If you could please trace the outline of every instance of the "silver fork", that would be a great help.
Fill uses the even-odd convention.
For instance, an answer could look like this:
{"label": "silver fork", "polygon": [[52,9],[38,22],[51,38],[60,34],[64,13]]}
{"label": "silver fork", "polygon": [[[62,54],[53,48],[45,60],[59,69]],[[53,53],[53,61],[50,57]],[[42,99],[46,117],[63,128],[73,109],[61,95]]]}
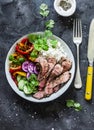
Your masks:
{"label": "silver fork", "polygon": [[77,65],[76,76],[74,82],[74,87],[78,89],[80,89],[82,87],[82,83],[80,71],[79,60],[79,45],[81,44],[82,40],[82,24],[80,19],[75,19],[73,25],[73,41],[77,47]]}

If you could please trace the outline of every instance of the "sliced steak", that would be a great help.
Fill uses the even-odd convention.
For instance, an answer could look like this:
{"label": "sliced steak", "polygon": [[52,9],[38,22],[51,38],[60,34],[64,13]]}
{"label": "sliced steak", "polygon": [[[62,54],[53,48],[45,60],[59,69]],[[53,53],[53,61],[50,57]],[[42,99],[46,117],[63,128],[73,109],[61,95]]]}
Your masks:
{"label": "sliced steak", "polygon": [[45,86],[47,81],[45,77],[44,79],[39,82],[39,88],[42,88],[42,90]]}
{"label": "sliced steak", "polygon": [[63,68],[60,64],[56,64],[53,69],[49,77],[48,81],[50,81],[54,78],[58,76],[63,72]]}
{"label": "sliced steak", "polygon": [[38,57],[35,62],[38,62],[39,63],[41,67],[40,71],[38,75],[38,79],[40,82],[43,78],[43,77],[47,72],[49,68],[47,60],[43,57]]}
{"label": "sliced steak", "polygon": [[60,85],[57,85],[54,89],[53,87],[53,91],[56,92],[60,89]]}
{"label": "sliced steak", "polygon": [[45,97],[45,92],[43,91],[39,91],[32,96],[37,99],[41,99],[41,98]]}
{"label": "sliced steak", "polygon": [[48,70],[46,74],[45,72],[45,75],[41,78],[43,79],[47,79],[47,78],[50,74],[56,63],[56,59],[52,57],[47,59],[48,65]]}
{"label": "sliced steak", "polygon": [[51,95],[54,91],[53,88],[46,87],[44,93],[45,91],[46,96],[47,96]]}
{"label": "sliced steak", "polygon": [[55,65],[56,63],[56,59],[53,57],[49,57],[51,58],[47,58],[48,63],[49,67],[49,71],[51,71]]}
{"label": "sliced steak", "polygon": [[60,61],[59,62],[63,68],[63,72],[69,71],[71,69],[72,65],[71,59],[70,61],[68,58],[62,57]]}
{"label": "sliced steak", "polygon": [[50,88],[54,88],[58,85],[64,83],[65,83],[70,79],[71,75],[68,70],[67,72],[65,72],[55,79],[49,82],[47,82],[45,89],[46,87],[50,89]]}

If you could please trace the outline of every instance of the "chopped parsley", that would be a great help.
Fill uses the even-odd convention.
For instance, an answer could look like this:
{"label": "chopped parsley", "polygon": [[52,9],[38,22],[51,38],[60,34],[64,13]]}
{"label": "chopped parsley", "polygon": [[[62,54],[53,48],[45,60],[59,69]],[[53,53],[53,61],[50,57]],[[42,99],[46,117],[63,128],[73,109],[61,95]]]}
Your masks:
{"label": "chopped parsley", "polygon": [[66,106],[70,108],[70,107],[75,109],[75,111],[79,111],[82,110],[82,107],[80,103],[76,102],[73,100],[67,100],[66,102]]}
{"label": "chopped parsley", "polygon": [[55,23],[54,20],[51,19],[49,20],[45,23],[45,25],[47,29],[51,29],[54,28]]}
{"label": "chopped parsley", "polygon": [[43,3],[40,5],[40,15],[44,17],[47,17],[49,13],[48,6],[47,4]]}

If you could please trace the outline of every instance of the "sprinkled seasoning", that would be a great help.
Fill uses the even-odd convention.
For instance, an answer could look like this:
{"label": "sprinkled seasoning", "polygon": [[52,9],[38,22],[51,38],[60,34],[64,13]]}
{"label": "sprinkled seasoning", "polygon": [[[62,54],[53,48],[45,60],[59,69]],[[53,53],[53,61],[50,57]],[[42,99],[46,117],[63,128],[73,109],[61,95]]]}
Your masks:
{"label": "sprinkled seasoning", "polygon": [[72,5],[71,4],[69,1],[70,0],[64,0],[60,1],[60,2],[59,6],[63,8],[63,10],[67,11],[67,10],[71,8]]}

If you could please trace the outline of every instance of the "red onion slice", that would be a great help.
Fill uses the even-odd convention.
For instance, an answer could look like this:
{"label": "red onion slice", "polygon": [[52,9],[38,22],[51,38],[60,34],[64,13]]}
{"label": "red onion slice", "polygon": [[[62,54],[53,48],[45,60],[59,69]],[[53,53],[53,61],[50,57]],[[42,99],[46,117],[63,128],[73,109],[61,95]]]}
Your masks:
{"label": "red onion slice", "polygon": [[28,79],[30,77],[31,73],[28,72],[26,76]]}
{"label": "red onion slice", "polygon": [[28,66],[28,71],[31,73],[35,73],[33,72],[34,68],[34,64],[33,63],[29,63]]}
{"label": "red onion slice", "polygon": [[22,70],[26,72],[28,72],[28,69],[29,61],[25,61],[22,65]]}
{"label": "red onion slice", "polygon": [[38,74],[38,71],[35,65],[33,70],[35,74]]}

